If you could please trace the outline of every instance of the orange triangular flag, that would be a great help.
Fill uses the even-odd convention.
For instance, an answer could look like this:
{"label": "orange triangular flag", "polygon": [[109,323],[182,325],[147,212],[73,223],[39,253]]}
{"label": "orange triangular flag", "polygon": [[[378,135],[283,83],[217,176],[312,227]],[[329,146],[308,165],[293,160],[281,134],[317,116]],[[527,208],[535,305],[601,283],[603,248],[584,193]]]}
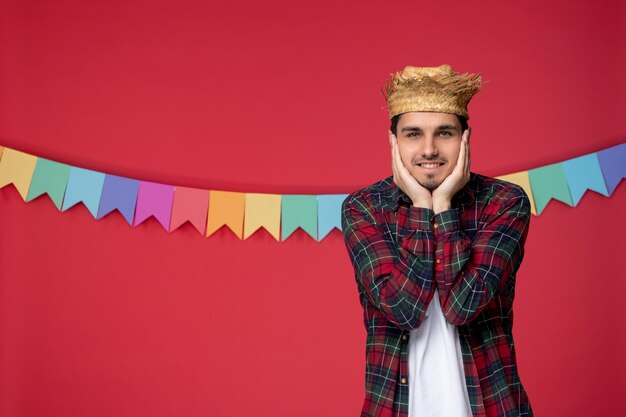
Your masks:
{"label": "orange triangular flag", "polygon": [[228,226],[240,239],[242,238],[244,214],[245,202],[245,194],[240,192],[218,191],[210,190],[209,205],[206,236],[209,236],[224,225]]}

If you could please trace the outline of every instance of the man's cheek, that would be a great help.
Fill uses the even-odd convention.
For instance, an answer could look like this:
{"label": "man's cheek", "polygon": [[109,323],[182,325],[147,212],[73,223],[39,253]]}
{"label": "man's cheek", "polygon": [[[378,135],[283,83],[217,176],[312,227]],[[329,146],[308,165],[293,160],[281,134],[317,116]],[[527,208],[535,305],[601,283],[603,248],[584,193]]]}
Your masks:
{"label": "man's cheek", "polygon": [[407,169],[411,169],[411,161],[410,154],[409,156],[406,152],[402,152],[402,149],[400,149],[400,154],[403,164]]}
{"label": "man's cheek", "polygon": [[455,160],[453,161],[449,161],[447,165],[448,165],[448,167],[445,174],[446,177],[450,175],[456,166],[457,165],[457,161]]}

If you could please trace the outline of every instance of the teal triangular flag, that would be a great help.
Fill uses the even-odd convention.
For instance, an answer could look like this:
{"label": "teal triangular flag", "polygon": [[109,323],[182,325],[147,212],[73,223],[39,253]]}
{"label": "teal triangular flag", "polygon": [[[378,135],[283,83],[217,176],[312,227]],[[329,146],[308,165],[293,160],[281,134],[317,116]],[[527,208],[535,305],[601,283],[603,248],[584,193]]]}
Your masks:
{"label": "teal triangular flag", "polygon": [[343,202],[348,195],[349,194],[330,194],[326,195],[317,195],[318,205],[318,241],[320,241],[336,227],[337,229],[342,230],[341,223],[341,207]]}
{"label": "teal triangular flag", "polygon": [[537,213],[539,215],[552,198],[563,202],[573,207],[573,205],[563,167],[561,162],[554,164],[534,169],[528,171],[531,187],[535,201]]}
{"label": "teal triangular flag", "polygon": [[567,181],[572,199],[573,204],[576,206],[588,188],[606,196],[609,195],[603,176],[601,168],[596,154],[594,153],[569,160],[563,162],[563,168]]}
{"label": "teal triangular flag", "polygon": [[317,240],[317,200],[315,195],[282,195],[282,240],[284,240],[294,232],[299,226],[312,237]]}
{"label": "teal triangular flag", "polygon": [[47,193],[60,211],[61,208],[71,166],[42,158],[38,158],[36,163],[26,201],[28,202],[41,195]]}
{"label": "teal triangular flag", "polygon": [[76,167],[71,167],[62,208],[63,212],[81,201],[84,204],[95,218],[97,218],[99,205],[105,178],[105,174],[103,173]]}

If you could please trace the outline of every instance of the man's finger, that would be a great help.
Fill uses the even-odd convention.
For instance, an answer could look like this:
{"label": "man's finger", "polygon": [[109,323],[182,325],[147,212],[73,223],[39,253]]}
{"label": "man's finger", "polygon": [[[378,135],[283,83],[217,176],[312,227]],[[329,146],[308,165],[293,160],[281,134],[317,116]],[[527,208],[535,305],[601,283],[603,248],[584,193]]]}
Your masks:
{"label": "man's finger", "polygon": [[412,177],[409,171],[404,164],[400,153],[399,148],[397,137],[393,136],[394,150],[395,156],[394,160],[396,165],[396,169],[397,183],[401,189],[405,190],[405,186],[410,183],[411,183]]}
{"label": "man's finger", "polygon": [[391,136],[389,137],[390,149],[391,162],[392,170],[395,177],[396,172],[395,167],[395,162],[394,155],[393,142]]}
{"label": "man's finger", "polygon": [[402,165],[402,161],[399,152],[397,139],[394,137],[393,139],[392,137],[393,145],[392,149],[394,161],[396,165],[396,171],[400,171]]}
{"label": "man's finger", "polygon": [[469,145],[469,137],[471,136],[471,132],[470,131],[470,135],[467,136],[467,142],[465,145],[465,146],[467,149],[467,157],[465,158],[466,172],[466,173],[469,177],[470,165],[471,149]]}
{"label": "man's finger", "polygon": [[396,149],[397,143],[394,136],[390,136],[391,146],[391,150],[392,166],[394,177],[397,183],[398,179],[399,181],[398,174],[398,170],[396,153]]}
{"label": "man's finger", "polygon": [[403,183],[409,181],[410,173],[404,164],[402,157],[400,153],[398,143],[396,138],[394,143],[395,145],[394,147],[396,155],[396,161],[398,172],[398,173],[402,179]]}
{"label": "man's finger", "polygon": [[467,143],[466,141],[465,146],[467,149],[467,156],[465,160],[465,164],[467,165],[467,175],[469,176],[470,165],[471,149],[469,145],[469,141],[471,136],[472,136],[472,130],[470,129],[467,134]]}
{"label": "man's finger", "polygon": [[466,148],[465,144],[466,144],[465,138],[466,133],[464,133],[461,143],[461,147],[459,151],[459,153],[456,165],[453,171],[453,172],[458,170],[459,171],[463,172],[465,168],[465,164]]}

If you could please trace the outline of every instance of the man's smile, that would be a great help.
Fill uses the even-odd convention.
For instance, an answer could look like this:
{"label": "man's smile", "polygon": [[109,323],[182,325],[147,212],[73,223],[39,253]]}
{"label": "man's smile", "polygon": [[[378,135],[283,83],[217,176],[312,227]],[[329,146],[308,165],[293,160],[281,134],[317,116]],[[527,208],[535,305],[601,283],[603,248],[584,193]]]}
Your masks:
{"label": "man's smile", "polygon": [[416,164],[420,167],[428,171],[437,169],[444,165],[444,162],[424,162]]}

